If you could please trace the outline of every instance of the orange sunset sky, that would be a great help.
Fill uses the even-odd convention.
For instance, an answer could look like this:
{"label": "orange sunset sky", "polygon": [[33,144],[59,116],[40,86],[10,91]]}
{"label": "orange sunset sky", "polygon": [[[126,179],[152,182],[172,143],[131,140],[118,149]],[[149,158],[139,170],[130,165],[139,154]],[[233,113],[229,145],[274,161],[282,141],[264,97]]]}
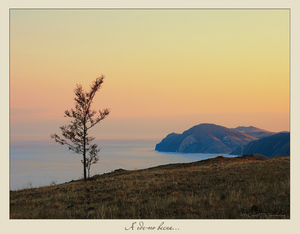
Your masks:
{"label": "orange sunset sky", "polygon": [[77,83],[88,89],[92,81],[102,74],[106,77],[101,89],[96,95],[93,107],[97,109],[110,108],[111,114],[92,130],[95,136],[101,138],[161,138],[171,132],[181,132],[199,123],[213,123],[232,128],[239,126],[253,126],[276,132],[290,130],[290,52],[289,9],[257,10],[250,9],[226,10],[195,10],[111,10],[26,10],[11,9],[10,14],[10,131],[12,140],[32,139],[31,140],[50,139],[50,134],[59,133],[59,126],[67,123],[68,119],[63,117],[64,111],[74,106],[74,89]]}

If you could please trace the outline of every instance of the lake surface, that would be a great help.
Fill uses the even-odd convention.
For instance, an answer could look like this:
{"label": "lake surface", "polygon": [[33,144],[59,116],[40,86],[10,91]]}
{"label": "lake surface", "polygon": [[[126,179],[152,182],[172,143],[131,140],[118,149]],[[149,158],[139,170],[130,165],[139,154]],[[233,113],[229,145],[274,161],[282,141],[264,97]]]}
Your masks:
{"label": "lake surface", "polygon": [[[67,146],[63,146],[54,143],[36,142],[22,142],[22,144],[16,144],[10,147],[10,189],[15,190],[30,187],[37,187],[51,184],[53,182],[57,183],[62,183],[83,178],[83,166],[81,162],[81,156],[68,151]],[[148,140],[144,139],[140,140],[127,140],[101,140],[95,141],[101,148],[99,155],[99,159],[98,163],[91,166],[91,176],[104,173],[110,172],[120,168],[131,170],[142,169],[165,164],[191,162],[216,157],[220,155],[228,157],[235,157],[234,155],[222,154],[205,154],[163,153],[155,151],[155,145],[161,140]]]}

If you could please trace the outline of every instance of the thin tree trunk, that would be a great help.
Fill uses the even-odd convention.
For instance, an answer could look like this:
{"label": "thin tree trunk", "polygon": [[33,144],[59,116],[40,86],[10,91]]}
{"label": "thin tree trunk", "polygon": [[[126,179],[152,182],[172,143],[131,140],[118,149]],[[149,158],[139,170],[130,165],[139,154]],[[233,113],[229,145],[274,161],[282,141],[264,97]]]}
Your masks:
{"label": "thin tree trunk", "polygon": [[83,144],[83,159],[84,175],[84,179],[86,182],[87,177],[86,179],[86,127],[84,122],[84,129]]}

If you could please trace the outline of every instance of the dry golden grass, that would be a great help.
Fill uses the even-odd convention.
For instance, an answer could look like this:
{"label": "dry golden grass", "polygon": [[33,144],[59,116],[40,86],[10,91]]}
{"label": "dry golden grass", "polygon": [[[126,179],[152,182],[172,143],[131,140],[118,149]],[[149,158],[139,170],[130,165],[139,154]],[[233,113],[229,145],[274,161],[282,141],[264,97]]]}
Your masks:
{"label": "dry golden grass", "polygon": [[266,160],[265,161],[245,158],[229,159],[220,157],[216,159],[202,161],[195,163],[167,165],[149,169],[130,171],[118,170],[112,173],[97,176],[86,182],[81,180],[52,186],[14,191],[10,191],[10,219],[17,219],[238,219],[281,218],[288,219],[290,215],[290,158],[288,157]]}

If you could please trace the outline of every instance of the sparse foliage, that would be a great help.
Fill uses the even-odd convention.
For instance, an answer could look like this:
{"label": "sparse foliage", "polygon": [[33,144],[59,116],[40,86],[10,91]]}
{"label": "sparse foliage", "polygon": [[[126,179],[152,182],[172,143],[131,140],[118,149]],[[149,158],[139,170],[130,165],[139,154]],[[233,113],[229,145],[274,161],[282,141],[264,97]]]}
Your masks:
{"label": "sparse foliage", "polygon": [[82,154],[83,159],[81,160],[83,164],[84,180],[88,179],[86,170],[88,170],[88,178],[90,175],[90,169],[91,165],[96,163],[99,159],[98,154],[100,150],[97,144],[91,144],[95,138],[88,135],[88,130],[93,127],[102,120],[109,114],[109,109],[99,110],[98,112],[98,116],[96,111],[91,109],[91,105],[96,92],[100,89],[103,82],[104,76],[100,76],[94,81],[90,87],[91,88],[89,92],[84,92],[82,86],[77,84],[75,91],[74,89],[75,97],[75,109],[67,110],[64,112],[66,117],[72,118],[69,125],[65,125],[61,127],[62,135],[52,134],[51,137],[57,142],[62,145],[67,145],[69,149],[75,153]]}

